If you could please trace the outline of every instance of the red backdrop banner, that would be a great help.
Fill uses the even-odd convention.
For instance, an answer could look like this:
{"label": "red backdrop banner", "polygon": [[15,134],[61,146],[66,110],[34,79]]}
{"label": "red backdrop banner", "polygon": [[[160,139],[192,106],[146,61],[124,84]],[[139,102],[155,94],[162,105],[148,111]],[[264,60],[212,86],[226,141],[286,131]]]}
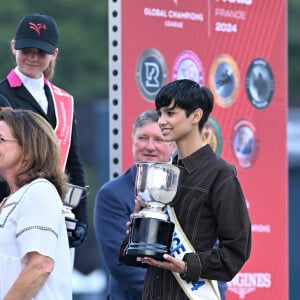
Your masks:
{"label": "red backdrop banner", "polygon": [[211,88],[215,97],[215,107],[202,133],[203,140],[211,144],[215,151],[236,166],[240,180],[244,190],[252,223],[253,243],[251,257],[239,273],[228,285],[227,299],[288,299],[287,216],[287,145],[286,141],[287,113],[287,31],[286,1],[278,0],[269,1],[247,0],[148,0],[122,1],[120,8],[120,69],[121,103],[120,124],[122,131],[122,170],[127,169],[132,163],[131,138],[132,124],[139,113],[146,109],[154,108],[154,97],[158,90],[166,83],[176,79],[189,78]]}

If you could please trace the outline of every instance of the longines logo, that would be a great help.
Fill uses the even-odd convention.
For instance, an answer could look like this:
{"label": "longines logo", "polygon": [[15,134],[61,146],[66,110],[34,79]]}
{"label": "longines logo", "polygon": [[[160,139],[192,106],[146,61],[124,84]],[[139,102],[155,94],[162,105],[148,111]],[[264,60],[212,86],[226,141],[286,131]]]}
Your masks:
{"label": "longines logo", "polygon": [[245,299],[245,296],[250,293],[254,292],[257,288],[270,288],[272,283],[271,277],[271,273],[238,273],[233,279],[232,281],[227,283],[228,287],[228,290],[238,295],[240,299]]}

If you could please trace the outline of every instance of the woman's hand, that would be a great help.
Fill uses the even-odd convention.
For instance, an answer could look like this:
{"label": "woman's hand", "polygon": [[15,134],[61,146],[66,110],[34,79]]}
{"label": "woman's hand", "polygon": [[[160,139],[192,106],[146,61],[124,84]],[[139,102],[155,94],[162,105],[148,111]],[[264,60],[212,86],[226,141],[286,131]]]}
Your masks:
{"label": "woman's hand", "polygon": [[137,261],[144,263],[161,268],[163,268],[167,270],[181,274],[184,274],[186,266],[185,267],[185,262],[170,255],[166,254],[163,255],[164,260],[163,261],[157,260],[153,258],[149,257],[139,257],[138,256]]}

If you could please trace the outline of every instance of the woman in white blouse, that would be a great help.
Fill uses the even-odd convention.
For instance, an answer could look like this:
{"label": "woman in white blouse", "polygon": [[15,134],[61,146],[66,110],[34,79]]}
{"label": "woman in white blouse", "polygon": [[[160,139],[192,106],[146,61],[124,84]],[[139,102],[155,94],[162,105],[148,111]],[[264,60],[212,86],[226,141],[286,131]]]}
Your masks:
{"label": "woman in white blouse", "polygon": [[9,300],[46,300],[67,300],[72,299],[72,272],[68,240],[64,217],[62,200],[66,192],[66,177],[61,168],[59,147],[53,130],[46,120],[32,111],[5,109],[0,111],[0,174],[9,185],[9,196],[1,201],[0,208],[0,299]]}

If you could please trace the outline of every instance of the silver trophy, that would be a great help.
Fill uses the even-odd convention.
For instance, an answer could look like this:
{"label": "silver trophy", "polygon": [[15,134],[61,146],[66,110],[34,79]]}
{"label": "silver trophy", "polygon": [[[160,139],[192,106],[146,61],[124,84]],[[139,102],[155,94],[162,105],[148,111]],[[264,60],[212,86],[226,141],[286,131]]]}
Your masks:
{"label": "silver trophy", "polygon": [[127,261],[134,263],[139,256],[147,256],[162,260],[165,253],[169,254],[174,228],[174,224],[170,221],[168,216],[164,210],[166,205],[172,201],[177,191],[180,172],[179,168],[169,163],[140,162],[136,164],[137,168],[135,187],[135,195],[142,203],[144,208],[139,213],[132,221],[132,225],[130,230],[129,243],[125,255]]}
{"label": "silver trophy", "polygon": [[74,237],[74,232],[78,221],[75,216],[75,215],[72,210],[73,209],[77,207],[82,197],[85,187],[77,186],[78,185],[67,184],[68,188],[68,192],[63,200],[63,204],[65,220],[69,240],[72,240]]}

